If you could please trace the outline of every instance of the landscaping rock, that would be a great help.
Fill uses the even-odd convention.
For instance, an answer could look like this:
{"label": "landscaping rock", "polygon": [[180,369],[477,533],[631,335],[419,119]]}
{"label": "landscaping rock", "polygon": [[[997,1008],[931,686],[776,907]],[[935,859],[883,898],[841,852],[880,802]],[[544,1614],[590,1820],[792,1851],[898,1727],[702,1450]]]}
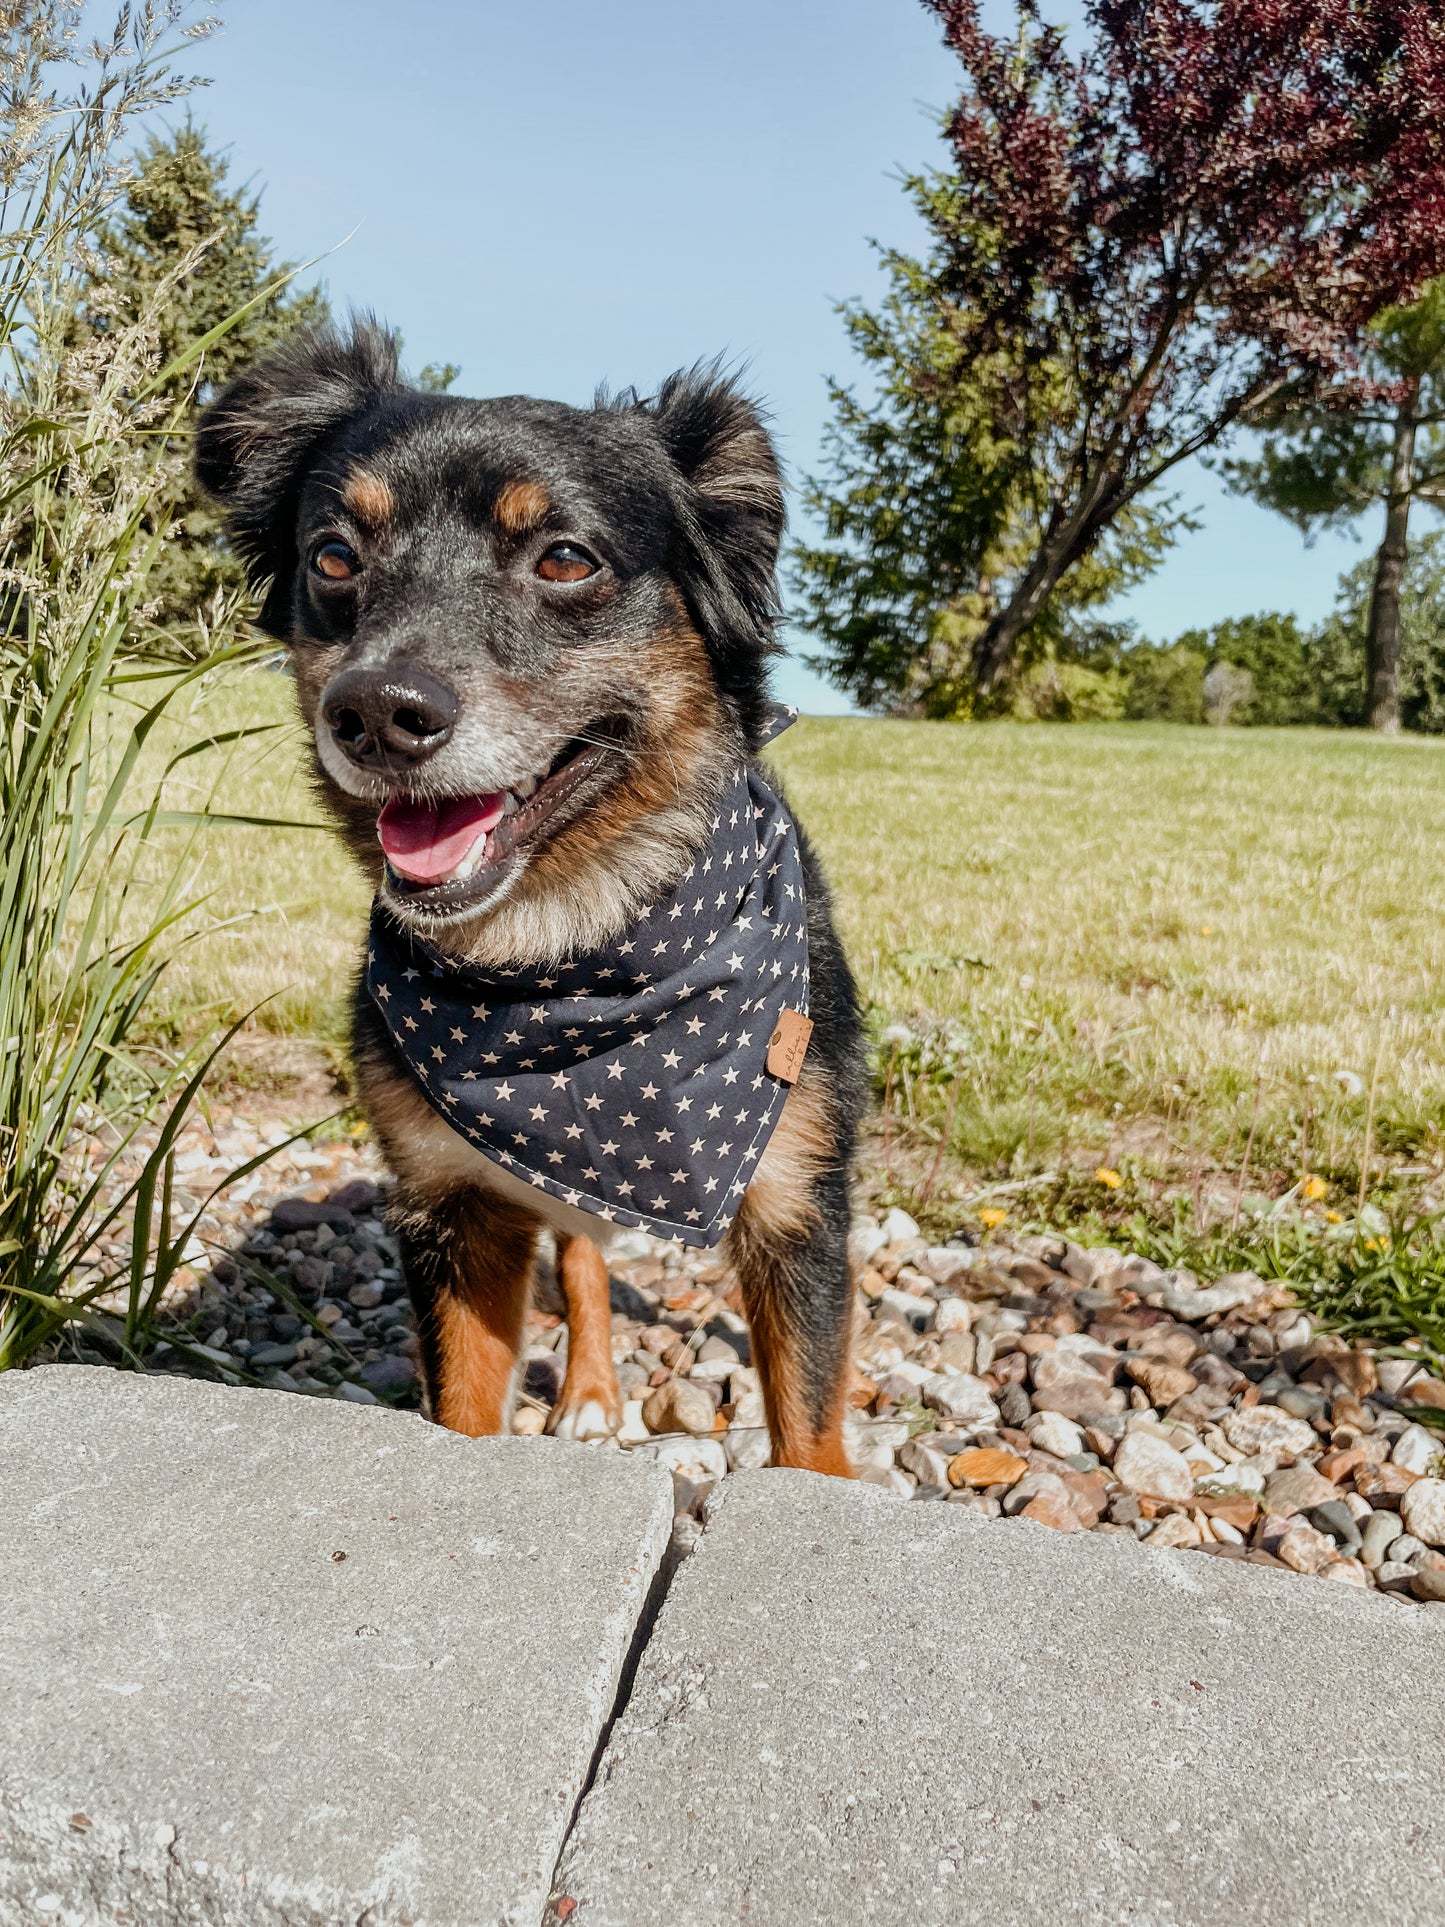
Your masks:
{"label": "landscaping rock", "polygon": [[1135,1431],[1128,1434],[1117,1449],[1112,1468],[1115,1477],[1128,1490],[1140,1495],[1164,1499],[1188,1499],[1194,1494],[1194,1476],[1183,1455],[1161,1440],[1143,1431]]}
{"label": "landscaping rock", "polygon": [[1175,1364],[1146,1356],[1129,1359],[1127,1368],[1131,1377],[1147,1392],[1152,1403],[1159,1407],[1168,1406],[1195,1390],[1198,1382],[1192,1373]]}
{"label": "landscaping rock", "polygon": [[672,1492],[656,1467],[544,1439],[471,1441],[391,1411],[77,1367],[47,1367],[0,1378],[0,1623],[26,1632],[0,1650],[5,1711],[0,1766],[0,1921],[66,1927],[169,1927],[178,1921],[248,1927],[320,1927],[331,1922],[538,1922],[557,1853],[610,1711],[624,1660],[671,1530]]}
{"label": "landscaping rock", "polygon": [[714,1432],[717,1410],[707,1392],[687,1379],[671,1378],[651,1393],[642,1403],[642,1418],[649,1431],[655,1434],[687,1433],[697,1437],[708,1437]]}
{"label": "landscaping rock", "polygon": [[1339,1498],[1339,1488],[1323,1477],[1309,1464],[1299,1464],[1272,1474],[1264,1481],[1264,1497],[1270,1509],[1280,1513],[1305,1513]]}
{"label": "landscaping rock", "polygon": [[1360,1530],[1349,1510],[1342,1502],[1337,1500],[1317,1504],[1309,1512],[1310,1523],[1333,1540],[1336,1546],[1344,1556],[1351,1557],[1361,1549],[1363,1541]]}
{"label": "landscaping rock", "polygon": [[[1131,1539],[998,1525],[953,1504],[898,1507],[873,1489],[770,1470],[723,1486],[697,1549],[678,1572],[558,1870],[551,1917],[591,1927],[719,1927],[719,1923],[908,1922],[911,1927],[982,1927],[1023,1917],[1087,1925],[1121,1918],[1221,1927],[1258,1919],[1289,1927],[1342,1918],[1426,1923],[1438,1912],[1438,1758],[1445,1712],[1421,1685],[1439,1670],[1445,1631],[1429,1614],[1385,1607],[1348,1584],[1303,1584],[1289,1573],[1187,1550],[1142,1557]],[[1368,1680],[1372,1714],[1340,1745],[1339,1700],[1320,1680]]]}
{"label": "landscaping rock", "polygon": [[1187,1548],[1200,1545],[1204,1539],[1203,1530],[1189,1515],[1176,1513],[1160,1519],[1144,1542],[1153,1551]]}
{"label": "landscaping rock", "polygon": [[416,1388],[418,1374],[413,1360],[399,1356],[386,1356],[362,1365],[359,1375],[362,1384],[376,1394],[396,1393]]}
{"label": "landscaping rock", "polygon": [[1442,1455],[1442,1441],[1437,1435],[1419,1424],[1411,1424],[1396,1438],[1390,1454],[1391,1463],[1422,1477],[1436,1466]]}
{"label": "landscaping rock", "polygon": [[1221,1430],[1230,1444],[1251,1456],[1267,1450],[1283,1451],[1297,1457],[1316,1452],[1320,1442],[1311,1425],[1270,1404],[1262,1403],[1230,1414],[1221,1421]]}
{"label": "landscaping rock", "polygon": [[1161,1307],[1180,1319],[1197,1322],[1253,1302],[1269,1289],[1264,1281],[1252,1273],[1247,1272],[1225,1275],[1209,1288],[1201,1290],[1191,1274],[1165,1272],[1162,1288],[1147,1295],[1147,1302]]}
{"label": "landscaping rock", "polygon": [[984,1488],[996,1485],[1013,1486],[1025,1477],[1028,1470],[1027,1461],[1003,1449],[976,1448],[956,1454],[947,1465],[947,1481],[955,1487]]}
{"label": "landscaping rock", "polygon": [[1363,1464],[1355,1470],[1355,1490],[1374,1506],[1398,1506],[1400,1499],[1419,1476],[1403,1467],[1390,1464]]}
{"label": "landscaping rock", "polygon": [[1079,1532],[1085,1530],[1084,1524],[1066,1496],[1050,1490],[1036,1494],[1024,1504],[1015,1515],[1063,1532]]}
{"label": "landscaping rock", "polygon": [[1061,1459],[1067,1459],[1085,1450],[1084,1432],[1080,1426],[1060,1413],[1045,1410],[1034,1414],[1026,1423],[1025,1429],[1035,1446]]}
{"label": "landscaping rock", "polygon": [[994,1424],[999,1420],[999,1410],[982,1378],[962,1373],[946,1373],[929,1378],[921,1388],[923,1402],[958,1425],[973,1429]]}
{"label": "landscaping rock", "polygon": [[658,1439],[632,1449],[632,1456],[650,1459],[669,1470],[676,1479],[683,1479],[694,1485],[723,1478],[727,1472],[727,1460],[723,1445],[715,1438],[670,1437]]}
{"label": "landscaping rock", "polygon": [[1394,1543],[1404,1531],[1403,1523],[1397,1514],[1387,1510],[1373,1510],[1362,1534],[1361,1562],[1368,1568],[1376,1568],[1382,1564]]}
{"label": "landscaping rock", "polygon": [[1088,1422],[1101,1415],[1123,1412],[1128,1404],[1124,1393],[1106,1382],[1099,1374],[1086,1369],[1078,1369],[1052,1376],[1046,1386],[1034,1392],[1032,1402],[1035,1411],[1053,1411],[1077,1422]]}
{"label": "landscaping rock", "polygon": [[1411,1485],[1400,1500],[1401,1517],[1409,1534],[1431,1547],[1445,1546],[1445,1480],[1434,1478],[1421,1478]]}

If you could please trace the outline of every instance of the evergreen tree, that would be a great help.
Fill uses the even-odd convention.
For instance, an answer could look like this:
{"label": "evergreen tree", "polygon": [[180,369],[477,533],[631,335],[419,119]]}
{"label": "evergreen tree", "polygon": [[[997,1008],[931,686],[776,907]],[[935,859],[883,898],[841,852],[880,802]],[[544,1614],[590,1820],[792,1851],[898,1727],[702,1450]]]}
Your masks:
{"label": "evergreen tree", "polygon": [[[132,323],[145,311],[163,282],[189,261],[162,303],[158,347],[163,366],[286,274],[287,266],[273,261],[268,241],[258,233],[259,197],[228,185],[226,160],[207,146],[203,130],[188,122],[168,137],[153,137],[143,150],[120,212],[99,240],[100,265],[80,325],[94,333]],[[163,627],[188,624],[219,591],[240,590],[244,575],[221,538],[220,522],[187,478],[179,484],[172,512],[177,534],[166,546],[155,575],[156,622]],[[174,378],[169,399],[189,402],[192,416],[239,368],[288,332],[328,317],[324,294],[287,285],[271,292],[205,354],[199,385],[193,367]]]}
{"label": "evergreen tree", "polygon": [[[926,260],[881,250],[890,288],[877,311],[853,302],[840,307],[847,336],[873,377],[870,397],[830,381],[833,418],[825,434],[825,473],[804,481],[803,500],[822,525],[822,541],[795,545],[790,559],[802,625],[825,646],[809,662],[868,708],[943,717],[1022,706],[1033,714],[1041,692],[1069,712],[1078,702],[1062,698],[1063,665],[1088,657],[1091,631],[1082,617],[1155,568],[1186,519],[1172,503],[1131,502],[1088,554],[1079,558],[1035,614],[1006,683],[981,697],[973,675],[975,650],[1013,576],[1039,540],[1052,480],[1023,439],[1016,398],[1019,383],[1028,385],[1030,414],[1067,413],[1073,405],[1068,380],[1057,366],[1012,367],[1005,348],[985,357],[965,348],[961,318],[949,291],[947,252],[941,245]],[[934,233],[953,233],[960,218],[957,181],[942,175],[909,179],[907,191]]]}
{"label": "evergreen tree", "polygon": [[1419,302],[1388,310],[1372,328],[1366,367],[1375,385],[1363,395],[1354,381],[1338,399],[1327,390],[1304,405],[1287,389],[1272,408],[1260,457],[1223,465],[1231,484],[1275,509],[1304,530],[1349,523],[1380,503],[1385,509],[1384,535],[1374,560],[1365,636],[1369,720],[1375,728],[1392,732],[1402,725],[1402,591],[1409,558],[1409,524],[1415,502],[1445,507],[1445,278],[1432,282]]}

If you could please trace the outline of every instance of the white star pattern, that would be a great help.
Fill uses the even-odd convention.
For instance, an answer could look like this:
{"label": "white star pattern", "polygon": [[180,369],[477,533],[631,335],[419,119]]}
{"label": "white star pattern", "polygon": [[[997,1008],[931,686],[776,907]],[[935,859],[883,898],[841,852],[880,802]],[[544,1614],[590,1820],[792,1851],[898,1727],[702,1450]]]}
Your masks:
{"label": "white star pattern", "polygon": [[[707,844],[673,890],[638,912],[632,929],[577,957],[550,962],[545,977],[526,964],[491,969],[450,963],[375,909],[366,985],[425,1097],[481,1152],[562,1201],[610,1222],[639,1226],[704,1247],[716,1244],[733,1217],[780,1114],[788,1086],[766,1072],[765,1053],[781,1009],[807,1010],[807,939],[801,862],[791,822],[755,766],[735,771]],[[696,1133],[683,1150],[668,1122],[682,1116]],[[718,1007],[713,1023],[684,1009],[692,998]],[[659,1171],[649,1145],[678,1160]],[[747,1108],[737,1108],[744,1088],[754,1094]],[[494,1073],[484,1087],[477,1067]]]}

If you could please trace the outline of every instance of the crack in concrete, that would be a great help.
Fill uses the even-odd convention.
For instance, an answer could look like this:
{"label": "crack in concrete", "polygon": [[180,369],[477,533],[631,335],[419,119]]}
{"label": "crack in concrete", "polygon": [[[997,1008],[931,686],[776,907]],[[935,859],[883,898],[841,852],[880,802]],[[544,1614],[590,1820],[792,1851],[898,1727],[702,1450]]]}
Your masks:
{"label": "crack in concrete", "polygon": [[640,1612],[619,1674],[613,1705],[600,1730],[584,1780],[567,1820],[559,1845],[549,1894],[539,1927],[565,1927],[577,1905],[572,1897],[558,1891],[557,1875],[573,1835],[582,1806],[593,1788],[616,1726],[630,1703],[641,1661],[651,1639],[662,1608],[677,1573],[698,1548],[716,1507],[711,1502],[704,1513],[704,1533],[688,1545],[679,1545],[676,1535],[671,1535],[662,1559],[654,1574]]}

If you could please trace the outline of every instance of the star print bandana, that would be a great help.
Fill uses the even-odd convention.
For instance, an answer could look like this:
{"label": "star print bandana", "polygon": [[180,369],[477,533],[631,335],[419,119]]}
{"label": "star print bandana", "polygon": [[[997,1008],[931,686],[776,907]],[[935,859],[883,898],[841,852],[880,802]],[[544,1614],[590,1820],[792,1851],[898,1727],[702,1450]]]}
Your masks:
{"label": "star print bandana", "polygon": [[[483,970],[453,964],[403,929],[379,904],[372,911],[367,987],[424,1095],[447,1122],[489,1159],[542,1191],[607,1221],[700,1247],[715,1245],[729,1226],[780,1114],[789,1086],[765,1067],[770,1039],[784,1008],[807,1012],[808,974],[804,884],[794,824],[755,766],[737,768],[717,808],[708,842],[670,895],[643,908],[626,934],[594,953],[549,966]],[[772,714],[770,737],[789,725],[797,712],[780,708]]]}

